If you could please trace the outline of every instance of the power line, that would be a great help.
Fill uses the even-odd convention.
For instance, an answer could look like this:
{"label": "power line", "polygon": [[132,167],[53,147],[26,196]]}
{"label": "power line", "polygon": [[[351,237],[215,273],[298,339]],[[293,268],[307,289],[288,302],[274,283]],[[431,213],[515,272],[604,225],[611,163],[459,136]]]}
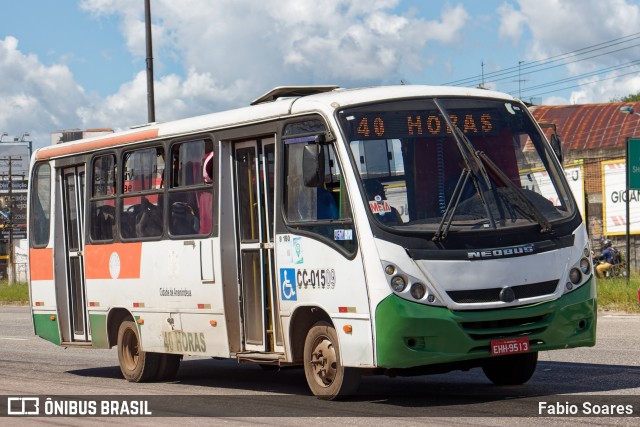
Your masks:
{"label": "power line", "polygon": [[634,74],[637,74],[637,71],[632,71],[632,72],[621,74],[614,76],[599,79],[599,80],[591,82],[585,82],[578,85],[573,85],[560,88],[544,92],[542,92],[532,95],[528,95],[529,98],[539,97],[539,96],[547,94],[561,91],[598,83],[609,80]]}
{"label": "power line", "polygon": [[639,46],[640,44],[636,44],[618,49],[605,52],[600,54],[578,59],[549,67],[538,69],[537,68],[560,61],[581,56],[593,52],[606,49],[636,40],[640,38],[640,33],[635,33],[629,35],[579,49],[573,51],[539,60],[528,62],[523,66],[521,60],[517,66],[504,69],[496,72],[484,73],[480,76],[475,76],[446,83],[448,85],[467,85],[477,82],[479,77],[485,79],[495,77],[502,77],[504,78],[491,80],[498,81],[513,78],[516,73],[524,71],[537,72],[564,65],[594,58],[599,56],[606,55]]}
{"label": "power line", "polygon": [[[572,81],[578,80],[582,78],[597,76],[606,72],[614,71],[622,69],[640,65],[640,60],[630,62],[594,71],[570,77],[549,82],[534,86],[531,86],[523,90],[526,92],[544,88]],[[511,91],[510,94],[515,95],[516,91]]]}

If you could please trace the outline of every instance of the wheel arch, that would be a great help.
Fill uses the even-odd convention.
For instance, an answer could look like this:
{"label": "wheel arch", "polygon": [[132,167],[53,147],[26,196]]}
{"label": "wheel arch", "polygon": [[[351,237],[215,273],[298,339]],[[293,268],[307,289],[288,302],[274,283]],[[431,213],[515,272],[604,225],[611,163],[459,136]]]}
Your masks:
{"label": "wheel arch", "polygon": [[333,321],[327,312],[321,308],[316,306],[304,306],[296,308],[293,314],[290,323],[291,327],[289,333],[292,363],[302,363],[303,359],[305,340],[309,330],[319,321],[324,321],[333,326]]}
{"label": "wheel arch", "polygon": [[115,307],[117,308],[112,308],[109,312],[107,320],[107,330],[109,346],[110,348],[117,345],[118,333],[120,325],[123,321],[128,320],[135,320],[135,319],[131,312],[127,309],[120,307]]}

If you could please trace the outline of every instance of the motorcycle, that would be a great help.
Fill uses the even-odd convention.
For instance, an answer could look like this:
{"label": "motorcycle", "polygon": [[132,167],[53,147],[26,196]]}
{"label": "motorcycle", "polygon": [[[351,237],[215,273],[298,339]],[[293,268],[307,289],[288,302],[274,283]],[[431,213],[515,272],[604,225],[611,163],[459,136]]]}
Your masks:
{"label": "motorcycle", "polygon": [[[604,279],[615,278],[625,278],[627,275],[626,262],[623,256],[623,258],[620,262],[612,264],[612,267],[604,272]],[[592,258],[594,269],[594,273],[597,266],[605,263],[605,261],[596,257],[592,254]]]}

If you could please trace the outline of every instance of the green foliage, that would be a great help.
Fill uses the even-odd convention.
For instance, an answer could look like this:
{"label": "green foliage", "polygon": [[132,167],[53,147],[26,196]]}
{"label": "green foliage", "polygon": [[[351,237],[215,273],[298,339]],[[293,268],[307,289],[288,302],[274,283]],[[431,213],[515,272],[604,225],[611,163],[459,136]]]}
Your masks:
{"label": "green foliage", "polygon": [[631,94],[618,98],[613,98],[612,97],[611,102],[636,102],[640,101],[640,92],[639,92],[635,94]]}
{"label": "green foliage", "polygon": [[640,306],[638,303],[638,287],[640,283],[640,279],[637,274],[632,274],[628,286],[625,278],[598,279],[597,283],[598,301],[598,307],[599,311],[616,311],[640,314]]}
{"label": "green foliage", "polygon": [[10,287],[7,280],[2,280],[0,283],[0,304],[28,304],[29,298],[29,294],[28,285],[25,283],[15,284]]}

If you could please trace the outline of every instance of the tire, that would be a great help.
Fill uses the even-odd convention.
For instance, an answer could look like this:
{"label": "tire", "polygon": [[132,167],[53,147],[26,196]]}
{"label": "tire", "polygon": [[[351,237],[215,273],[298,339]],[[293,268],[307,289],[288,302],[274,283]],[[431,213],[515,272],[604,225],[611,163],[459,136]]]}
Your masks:
{"label": "tire", "polygon": [[309,331],[306,338],[304,348],[304,371],[308,385],[313,394],[320,399],[331,400],[353,394],[359,386],[361,373],[357,368],[347,368],[342,365],[338,337],[334,328],[326,322],[317,322]]}
{"label": "tire", "polygon": [[158,354],[159,361],[158,366],[158,370],[156,376],[156,381],[169,381],[173,379],[176,375],[178,371],[180,364],[182,356],[173,354]]}
{"label": "tire", "polygon": [[118,352],[119,365],[124,378],[130,382],[146,382],[153,381],[156,377],[158,371],[160,355],[157,353],[149,353],[145,352],[140,349],[140,339],[138,329],[134,321],[130,320],[124,320],[119,327],[117,344]]}
{"label": "tire", "polygon": [[501,356],[490,359],[484,364],[482,368],[487,378],[496,385],[519,385],[528,381],[532,376],[537,366],[538,352],[520,354]]}

